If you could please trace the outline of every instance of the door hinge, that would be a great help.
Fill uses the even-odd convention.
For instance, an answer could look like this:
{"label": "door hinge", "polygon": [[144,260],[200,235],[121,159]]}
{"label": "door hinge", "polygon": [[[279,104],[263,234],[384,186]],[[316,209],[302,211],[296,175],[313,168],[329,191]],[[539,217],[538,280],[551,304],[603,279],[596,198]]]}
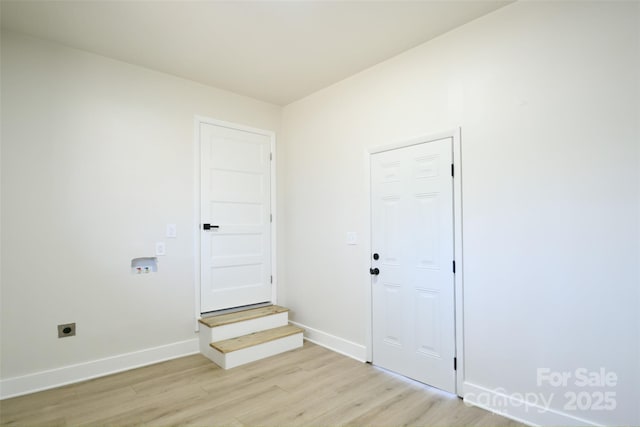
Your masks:
{"label": "door hinge", "polygon": [[454,177],[454,165],[452,162],[451,167],[451,176]]}
{"label": "door hinge", "polygon": [[455,260],[453,260],[452,263],[452,270],[455,275],[456,272],[456,267]]}
{"label": "door hinge", "polygon": [[270,283],[273,283],[273,276],[270,276]]}
{"label": "door hinge", "polygon": [[270,153],[270,159],[272,162],[273,158],[273,153]]}
{"label": "door hinge", "polygon": [[273,216],[274,215],[270,214],[270,221],[272,224],[273,220]]}
{"label": "door hinge", "polygon": [[454,367],[454,371],[457,371],[457,357],[454,357],[453,361],[454,363],[453,362]]}

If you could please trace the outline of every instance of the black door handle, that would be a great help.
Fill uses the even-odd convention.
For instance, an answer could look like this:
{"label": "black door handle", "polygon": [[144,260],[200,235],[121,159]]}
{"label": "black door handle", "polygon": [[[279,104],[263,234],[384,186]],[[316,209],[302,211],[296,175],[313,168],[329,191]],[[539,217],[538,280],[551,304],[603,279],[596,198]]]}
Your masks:
{"label": "black door handle", "polygon": [[378,275],[380,272],[379,268],[375,267],[377,268],[370,268],[370,270],[369,270],[371,275]]}
{"label": "black door handle", "polygon": [[217,225],[213,225],[206,223],[204,224],[203,225],[203,230],[217,229],[220,227]]}

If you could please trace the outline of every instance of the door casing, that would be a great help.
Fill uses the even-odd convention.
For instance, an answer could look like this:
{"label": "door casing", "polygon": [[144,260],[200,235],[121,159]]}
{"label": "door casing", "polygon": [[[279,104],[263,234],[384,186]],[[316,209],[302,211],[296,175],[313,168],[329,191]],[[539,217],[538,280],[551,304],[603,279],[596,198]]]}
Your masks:
{"label": "door casing", "polygon": [[271,223],[271,268],[272,282],[271,303],[277,304],[277,283],[276,234],[277,215],[276,210],[276,191],[277,187],[276,180],[276,138],[274,132],[201,116],[195,116],[194,125],[194,198],[193,224],[194,242],[194,292],[195,296],[194,303],[194,331],[199,332],[199,319],[201,315],[201,299],[200,295],[201,277],[201,238],[202,234],[200,229],[201,219],[201,171],[200,124],[207,124],[260,134],[270,138],[271,154],[271,164],[270,177],[271,181],[270,202],[272,218]]}
{"label": "door casing", "polygon": [[[372,242],[371,234],[372,230],[371,209],[371,184],[369,179],[371,171],[371,155],[377,153],[452,137],[454,170],[453,191],[454,207],[453,211],[454,235],[454,254],[456,266],[456,271],[454,275],[455,312],[454,316],[455,322],[455,337],[457,362],[456,379],[456,392],[457,396],[463,396],[464,372],[464,336],[463,332],[464,322],[463,274],[464,270],[463,265],[462,208],[461,127],[451,130],[369,148],[366,152],[364,158],[366,182],[367,206],[370,215],[367,216],[369,235],[366,257],[363,261],[363,272],[367,272],[371,266]],[[373,359],[372,290],[372,282],[369,274],[362,274],[366,281],[366,306],[365,310],[367,330],[366,335],[366,358],[370,363]]]}

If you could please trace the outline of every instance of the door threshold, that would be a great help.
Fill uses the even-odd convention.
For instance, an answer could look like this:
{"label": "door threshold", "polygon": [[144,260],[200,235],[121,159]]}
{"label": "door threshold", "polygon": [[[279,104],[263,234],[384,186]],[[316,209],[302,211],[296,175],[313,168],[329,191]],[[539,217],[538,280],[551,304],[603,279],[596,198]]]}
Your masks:
{"label": "door threshold", "polygon": [[236,312],[265,307],[273,305],[273,302],[264,302],[248,305],[236,307],[224,309],[201,313],[201,318],[205,318],[217,316]]}

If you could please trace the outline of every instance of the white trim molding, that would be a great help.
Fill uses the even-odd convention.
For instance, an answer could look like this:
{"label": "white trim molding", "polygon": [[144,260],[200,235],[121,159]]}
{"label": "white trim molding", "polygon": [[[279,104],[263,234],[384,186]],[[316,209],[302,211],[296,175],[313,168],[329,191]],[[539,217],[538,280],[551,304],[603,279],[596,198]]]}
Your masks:
{"label": "white trim molding", "polygon": [[331,334],[294,321],[289,321],[291,324],[304,329],[304,339],[308,341],[326,348],[333,351],[362,362],[366,362],[366,346],[341,338]]}
{"label": "white trim molding", "polygon": [[32,393],[83,381],[149,365],[177,358],[199,353],[198,339],[195,338],[178,342],[82,363],[34,373],[17,377],[8,378],[0,380],[0,400]]}
{"label": "white trim molding", "polygon": [[462,397],[464,393],[465,365],[464,348],[464,285],[463,234],[463,213],[462,176],[463,174],[461,145],[462,131],[460,127],[451,131],[453,139],[453,154],[454,176],[453,180],[454,212],[454,257],[456,264],[456,271],[454,275],[455,309],[455,332],[457,364],[456,381],[456,391],[457,395]]}

